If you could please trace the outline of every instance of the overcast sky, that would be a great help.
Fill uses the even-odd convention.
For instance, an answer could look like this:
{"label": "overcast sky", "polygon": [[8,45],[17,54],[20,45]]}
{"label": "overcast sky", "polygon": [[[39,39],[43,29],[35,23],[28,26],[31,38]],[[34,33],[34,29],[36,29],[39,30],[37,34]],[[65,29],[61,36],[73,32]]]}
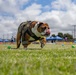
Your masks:
{"label": "overcast sky", "polygon": [[17,32],[17,29],[20,23],[24,21],[31,20],[35,20],[39,21],[46,22],[48,23],[51,29],[51,34],[55,34],[53,33],[57,34],[59,32],[68,33],[72,34],[73,29],[74,31],[74,26],[72,25],[76,25],[76,0],[0,0],[0,38],[2,38],[4,34],[4,37],[9,38],[10,38],[11,35],[14,35],[15,36]]}

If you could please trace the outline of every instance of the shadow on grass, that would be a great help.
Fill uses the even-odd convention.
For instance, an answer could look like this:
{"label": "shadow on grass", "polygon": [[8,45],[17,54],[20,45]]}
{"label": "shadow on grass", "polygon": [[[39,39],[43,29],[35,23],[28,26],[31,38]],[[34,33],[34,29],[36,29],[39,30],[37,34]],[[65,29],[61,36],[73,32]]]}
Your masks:
{"label": "shadow on grass", "polygon": [[42,50],[42,48],[27,48],[27,50]]}
{"label": "shadow on grass", "polygon": [[22,48],[12,48],[10,49],[17,50],[42,50],[42,48],[26,48],[28,49]]}

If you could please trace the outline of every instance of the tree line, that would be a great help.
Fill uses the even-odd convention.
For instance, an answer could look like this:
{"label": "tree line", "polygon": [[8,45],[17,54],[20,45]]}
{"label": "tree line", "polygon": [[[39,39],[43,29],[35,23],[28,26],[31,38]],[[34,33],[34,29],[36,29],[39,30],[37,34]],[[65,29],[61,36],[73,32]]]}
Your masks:
{"label": "tree line", "polygon": [[[60,31],[57,35],[58,36],[62,38],[66,38],[67,36],[67,39],[73,39],[73,36],[72,35],[68,33],[64,33],[64,34],[61,32]],[[52,34],[53,37],[57,36],[54,34]]]}

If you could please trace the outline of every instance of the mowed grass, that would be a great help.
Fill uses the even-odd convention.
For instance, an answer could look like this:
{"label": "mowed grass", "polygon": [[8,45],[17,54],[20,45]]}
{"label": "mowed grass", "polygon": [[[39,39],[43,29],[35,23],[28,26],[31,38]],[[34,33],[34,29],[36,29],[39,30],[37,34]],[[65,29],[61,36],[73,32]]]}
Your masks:
{"label": "mowed grass", "polygon": [[64,46],[56,44],[46,44],[44,48],[42,49],[41,49],[39,44],[31,44],[28,48],[27,50],[24,50],[22,46],[18,49],[8,49],[6,48],[10,45],[12,48],[16,47],[14,43],[14,45],[12,44],[0,44],[0,75],[76,75],[76,48],[72,48],[71,45],[64,45]]}

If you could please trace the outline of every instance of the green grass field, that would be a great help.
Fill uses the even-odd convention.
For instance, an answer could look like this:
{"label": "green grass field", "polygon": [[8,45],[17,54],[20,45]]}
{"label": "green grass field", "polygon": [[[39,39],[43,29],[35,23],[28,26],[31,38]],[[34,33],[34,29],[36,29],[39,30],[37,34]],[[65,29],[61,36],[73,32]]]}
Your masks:
{"label": "green grass field", "polygon": [[[65,46],[54,44],[46,44],[44,48],[42,49],[41,49],[39,44],[31,44],[28,48],[28,50],[24,50],[22,46],[21,47],[20,49],[7,49],[7,48],[9,44],[0,44],[0,75],[76,75],[76,48],[72,48],[71,45],[63,45]],[[17,46],[14,45],[11,44],[9,45],[13,48]]]}

